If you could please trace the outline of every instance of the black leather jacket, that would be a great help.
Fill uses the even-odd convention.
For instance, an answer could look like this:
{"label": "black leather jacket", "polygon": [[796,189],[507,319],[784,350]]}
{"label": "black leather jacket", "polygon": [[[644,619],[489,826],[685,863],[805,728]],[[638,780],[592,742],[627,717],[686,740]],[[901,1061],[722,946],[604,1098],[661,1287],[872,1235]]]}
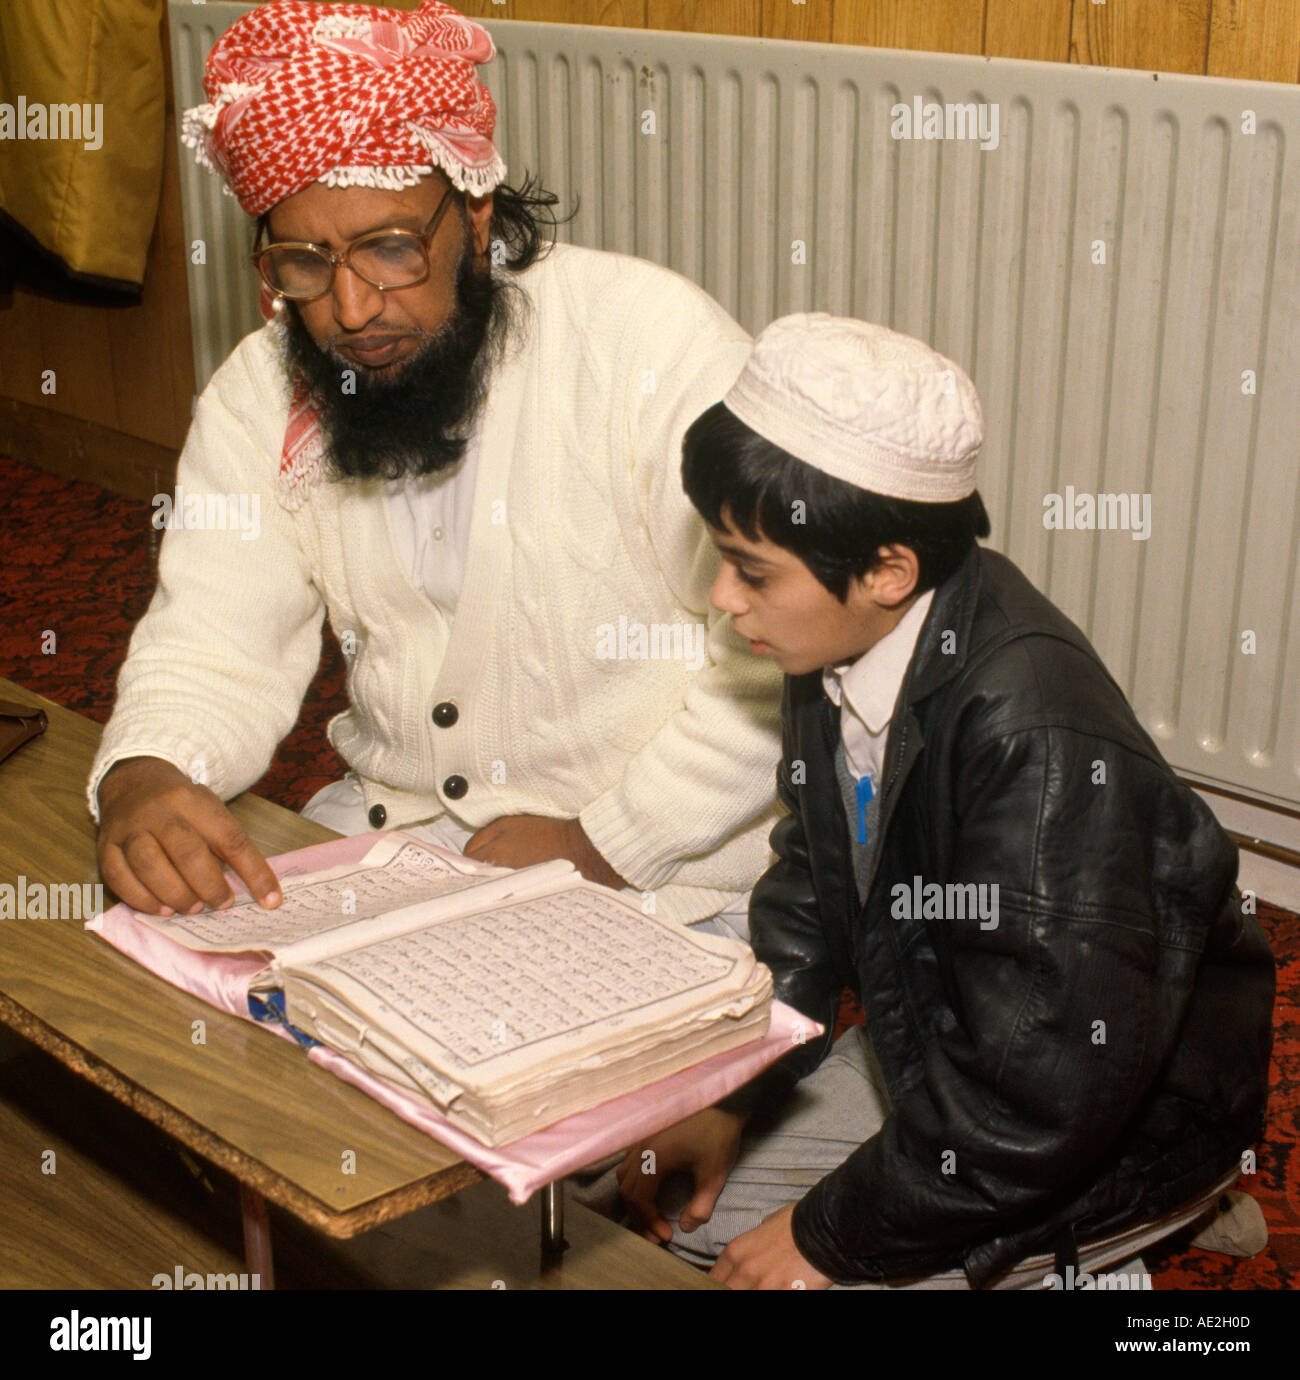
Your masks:
{"label": "black leather jacket", "polygon": [[[777,861],[754,889],[750,915],[753,949],[774,973],[777,996],[828,1027],[824,1039],[793,1051],[741,1094],[739,1103],[766,1101],[812,1070],[828,1052],[842,986],[857,990],[894,1107],[883,1128],[797,1203],[792,1224],[797,1247],[819,1270],[843,1282],[905,1277],[961,1266],[979,1287],[1033,1253],[1061,1249],[1171,1211],[1219,1179],[1263,1133],[1275,968],[1264,934],[1236,888],[1237,851],[1206,806],[1174,776],[1086,639],[1004,556],[980,548],[936,591],[896,704],[883,763],[881,808],[867,905],[858,905],[833,759],[839,721],[816,673],[785,679],[779,794],[790,812],[771,834]],[[998,920],[899,918],[893,887],[921,882],[998,884]]]}

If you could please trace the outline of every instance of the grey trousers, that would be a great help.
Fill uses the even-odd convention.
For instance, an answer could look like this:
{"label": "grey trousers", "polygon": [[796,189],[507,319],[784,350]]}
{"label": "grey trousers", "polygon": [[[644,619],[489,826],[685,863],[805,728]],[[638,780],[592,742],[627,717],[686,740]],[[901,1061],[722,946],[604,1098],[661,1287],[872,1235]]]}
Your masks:
{"label": "grey trousers", "polygon": [[[884,1079],[864,1029],[853,1026],[841,1036],[819,1068],[801,1082],[776,1117],[752,1117],[744,1132],[739,1156],[709,1220],[686,1234],[677,1222],[693,1191],[689,1174],[666,1176],[658,1196],[659,1209],[674,1228],[668,1250],[697,1265],[711,1266],[732,1239],[752,1229],[778,1208],[795,1202],[880,1129],[890,1109]],[[1103,1270],[1114,1275],[1116,1288],[1150,1288],[1148,1273],[1137,1253],[1212,1210],[1221,1193],[1236,1180],[1236,1169],[1220,1183],[1174,1213],[1080,1247],[1078,1272],[1094,1276]],[[616,1156],[567,1180],[569,1197],[617,1220],[623,1216],[615,1172],[623,1156]],[[1029,1258],[990,1286],[997,1289],[1054,1288],[1054,1257],[1043,1255]],[[910,1280],[834,1287],[948,1289],[969,1289],[965,1273],[956,1270]]]}

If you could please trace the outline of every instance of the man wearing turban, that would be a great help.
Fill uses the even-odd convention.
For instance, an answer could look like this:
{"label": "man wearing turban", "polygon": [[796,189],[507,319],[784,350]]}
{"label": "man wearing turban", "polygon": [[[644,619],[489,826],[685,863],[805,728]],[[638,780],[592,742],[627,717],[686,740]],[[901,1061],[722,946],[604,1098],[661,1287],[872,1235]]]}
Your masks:
{"label": "man wearing turban", "polygon": [[412,11],[274,0],[243,17],[215,44],[204,73],[208,102],[185,114],[184,137],[259,223],[255,254],[270,322],[239,344],[202,393],[178,469],[178,492],[248,496],[259,520],[252,532],[178,524],[161,543],[158,591],[134,635],[88,788],[104,878],[129,905],[165,914],[232,902],[222,868],[231,868],[262,904],[278,904],[276,877],[222,803],[256,782],[294,721],[319,659],[320,620],[327,614],[347,659],[350,708],[330,723],[330,739],[352,770],[310,801],[306,814],[345,832],[398,827],[503,866],[566,856],[594,881],[651,892],[656,913],[743,932],[743,894],[766,865],[776,759],[775,670],[754,656],[707,601],[717,559],[677,477],[683,430],[730,387],[748,355],[748,337],[704,292],[674,273],[633,258],[545,242],[539,222],[556,200],[528,184],[512,191],[492,139],[496,110],[476,71],[495,51],[486,30],[435,0]]}

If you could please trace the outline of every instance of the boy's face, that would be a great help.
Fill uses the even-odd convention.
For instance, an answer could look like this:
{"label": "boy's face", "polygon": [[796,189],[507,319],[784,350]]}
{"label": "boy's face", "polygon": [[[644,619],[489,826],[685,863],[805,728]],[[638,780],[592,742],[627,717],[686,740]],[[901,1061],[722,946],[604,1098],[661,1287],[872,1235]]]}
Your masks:
{"label": "boy's face", "polygon": [[845,602],[841,603],[795,554],[763,537],[753,542],[729,525],[708,530],[722,557],[722,567],[710,593],[710,600],[720,611],[732,614],[734,630],[750,641],[755,653],[770,656],[787,675],[798,675],[857,659],[890,632],[911,605],[917,574],[916,556],[907,547],[889,547],[882,566],[851,582]]}

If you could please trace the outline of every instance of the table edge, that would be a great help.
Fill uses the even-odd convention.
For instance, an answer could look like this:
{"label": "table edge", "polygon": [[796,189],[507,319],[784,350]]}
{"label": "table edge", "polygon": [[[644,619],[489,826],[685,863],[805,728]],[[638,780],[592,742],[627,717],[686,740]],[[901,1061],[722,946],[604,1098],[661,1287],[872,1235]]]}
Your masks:
{"label": "table edge", "polygon": [[381,1194],[347,1210],[335,1210],[279,1173],[234,1146],[169,1103],[135,1083],[91,1051],[74,1042],[0,990],[0,1021],[164,1132],[300,1220],[338,1239],[349,1239],[472,1186],[486,1176],[464,1159],[436,1173]]}

